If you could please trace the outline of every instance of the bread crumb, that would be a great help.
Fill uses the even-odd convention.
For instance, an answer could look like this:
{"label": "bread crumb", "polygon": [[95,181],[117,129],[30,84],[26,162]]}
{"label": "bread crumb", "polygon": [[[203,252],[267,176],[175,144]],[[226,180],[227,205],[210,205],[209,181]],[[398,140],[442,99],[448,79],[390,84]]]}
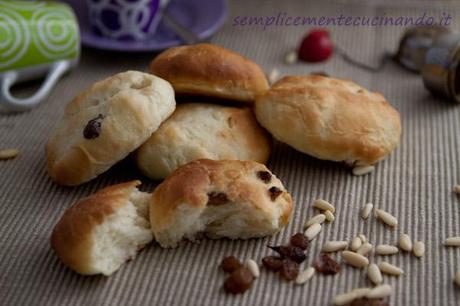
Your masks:
{"label": "bread crumb", "polygon": [[276,82],[279,78],[280,74],[279,70],[276,68],[274,68],[269,75],[268,79],[269,79],[270,84],[272,84]]}
{"label": "bread crumb", "polygon": [[285,63],[289,65],[291,65],[297,62],[298,61],[298,57],[296,52],[295,51],[291,51],[287,53],[285,57]]}

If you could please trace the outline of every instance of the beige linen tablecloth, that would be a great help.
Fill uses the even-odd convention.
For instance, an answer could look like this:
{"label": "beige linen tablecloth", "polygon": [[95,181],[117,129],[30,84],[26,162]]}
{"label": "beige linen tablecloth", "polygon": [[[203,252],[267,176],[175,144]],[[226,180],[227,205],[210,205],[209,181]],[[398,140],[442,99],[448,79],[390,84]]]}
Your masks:
{"label": "beige linen tablecloth", "polygon": [[[365,271],[343,266],[343,271],[335,276],[316,275],[307,285],[301,287],[281,281],[276,274],[264,271],[245,295],[233,296],[223,294],[222,285],[226,275],[217,267],[223,257],[233,254],[242,259],[253,258],[259,261],[270,252],[265,245],[286,243],[291,235],[301,230],[303,222],[315,214],[311,204],[315,198],[324,198],[335,204],[337,210],[335,223],[325,225],[320,235],[312,244],[306,265],[312,264],[318,255],[322,244],[329,240],[350,239],[363,232],[373,244],[386,243],[396,244],[400,232],[410,233],[411,238],[425,242],[426,254],[421,260],[407,254],[373,258],[377,262],[385,260],[404,268],[404,276],[383,278],[394,287],[391,305],[460,305],[460,289],[454,286],[452,280],[456,271],[460,270],[460,249],[449,249],[442,246],[444,237],[460,234],[460,199],[451,191],[460,180],[459,153],[460,107],[432,97],[423,87],[421,78],[391,63],[380,73],[374,74],[358,69],[335,57],[325,64],[288,66],[283,63],[285,52],[296,47],[306,27],[274,27],[265,30],[255,27],[233,27],[232,22],[236,15],[271,15],[280,12],[304,16],[338,15],[416,15],[425,12],[439,16],[445,11],[453,14],[455,28],[460,24],[460,7],[458,2],[432,1],[378,2],[364,1],[255,1],[240,0],[229,2],[229,21],[211,41],[239,52],[256,61],[269,73],[275,67],[283,74],[302,74],[322,70],[341,78],[349,78],[373,90],[381,92],[401,112],[403,131],[400,147],[380,164],[371,175],[355,178],[343,164],[316,160],[277,142],[269,166],[283,181],[295,200],[295,207],[290,223],[281,233],[272,237],[245,241],[205,240],[198,244],[186,242],[176,249],[166,250],[153,243],[140,253],[137,259],[126,264],[111,277],[77,275],[62,265],[49,246],[49,239],[52,228],[67,207],[76,200],[110,184],[141,177],[144,190],[153,190],[156,183],[142,177],[129,160],[123,162],[92,182],[76,188],[59,187],[49,179],[45,171],[44,143],[61,115],[65,104],[80,91],[95,81],[128,69],[145,70],[153,54],[113,54],[84,49],[80,66],[59,83],[46,102],[29,113],[0,116],[0,148],[20,148],[22,155],[14,160],[0,162],[0,305],[261,305],[329,305],[333,296],[359,286],[369,286]],[[385,50],[395,50],[402,27],[332,27],[334,42],[362,61],[375,62]],[[400,224],[392,231],[372,218],[364,223],[359,217],[360,208],[368,201],[398,217]],[[19,94],[24,96],[29,90],[20,87]]]}

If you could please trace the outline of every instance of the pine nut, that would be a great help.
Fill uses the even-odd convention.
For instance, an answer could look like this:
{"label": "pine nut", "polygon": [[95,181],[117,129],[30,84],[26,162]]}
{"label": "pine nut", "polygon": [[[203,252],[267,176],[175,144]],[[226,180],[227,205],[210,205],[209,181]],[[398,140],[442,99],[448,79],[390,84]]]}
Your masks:
{"label": "pine nut", "polygon": [[251,272],[253,274],[254,278],[258,278],[260,275],[260,271],[257,263],[252,259],[248,259],[247,261],[246,259],[245,265]]}
{"label": "pine nut", "polygon": [[342,253],[342,257],[344,261],[348,264],[357,268],[362,268],[368,265],[369,264],[369,260],[364,256],[360,254],[354,252],[348,251],[343,251]]}
{"label": "pine nut", "polygon": [[306,283],[315,273],[315,269],[312,267],[310,267],[304,270],[305,271],[300,272],[295,281],[295,283],[300,285]]}
{"label": "pine nut", "polygon": [[377,285],[381,284],[383,280],[381,272],[379,268],[376,264],[373,263],[368,266],[368,277],[373,284]]}
{"label": "pine nut", "polygon": [[371,290],[371,288],[363,287],[361,288],[357,288],[352,290],[351,293],[353,293],[355,295],[355,299],[360,298],[368,296],[367,295]]}
{"label": "pine nut", "polygon": [[3,149],[5,150],[0,150],[0,160],[4,160],[13,159],[17,157],[20,153],[21,152],[17,149]]}
{"label": "pine nut", "polygon": [[367,165],[369,166],[358,166],[354,167],[352,171],[353,175],[358,176],[365,175],[370,173],[374,171],[375,169],[375,167],[373,166]]}
{"label": "pine nut", "polygon": [[400,236],[399,243],[399,247],[403,250],[407,252],[411,252],[413,248],[413,245],[409,235],[402,233]]}
{"label": "pine nut", "polygon": [[459,288],[460,286],[460,272],[459,270],[456,274],[454,279],[455,283]]}
{"label": "pine nut", "polygon": [[460,246],[460,237],[450,237],[446,239],[445,240],[444,245],[447,246],[453,247],[457,247]]}
{"label": "pine nut", "polygon": [[460,194],[460,185],[456,185],[454,188],[454,192],[458,194]]}
{"label": "pine nut", "polygon": [[378,218],[379,219],[383,222],[389,226],[393,227],[397,226],[398,222],[396,218],[392,215],[387,212],[384,211],[379,209],[376,209],[376,214]]}
{"label": "pine nut", "polygon": [[381,272],[389,275],[393,275],[398,276],[403,274],[403,270],[400,268],[387,262],[380,262],[378,265],[379,268]]}
{"label": "pine nut", "polygon": [[365,242],[367,243],[363,243],[361,247],[358,249],[357,253],[362,255],[364,256],[368,255],[371,250],[372,252],[373,247],[371,243]]}
{"label": "pine nut", "polygon": [[367,203],[363,208],[361,213],[361,217],[365,220],[368,219],[369,216],[373,208],[373,204],[369,203]]}
{"label": "pine nut", "polygon": [[378,255],[391,255],[396,254],[400,251],[399,250],[396,246],[382,244],[376,246],[375,253]]}
{"label": "pine nut", "polygon": [[424,255],[425,251],[425,247],[424,243],[420,241],[416,241],[414,244],[413,248],[413,252],[416,257],[422,257]]}
{"label": "pine nut", "polygon": [[295,51],[291,51],[287,53],[285,57],[285,63],[291,65],[295,63],[298,59],[297,52]]}
{"label": "pine nut", "polygon": [[349,293],[345,293],[335,296],[333,300],[333,305],[339,306],[346,305],[352,302],[352,301],[356,299],[355,295],[351,292],[347,292]]}
{"label": "pine nut", "polygon": [[368,242],[366,236],[362,234],[360,234],[357,236],[361,239],[362,243]]}
{"label": "pine nut", "polygon": [[307,223],[306,223],[304,228],[307,228],[316,223],[322,224],[320,223],[322,223],[326,220],[326,216],[323,214],[319,214],[317,215],[316,215],[309,220],[308,219]]}
{"label": "pine nut", "polygon": [[305,231],[304,235],[305,234],[309,240],[313,240],[320,232],[322,227],[321,226],[320,224],[316,223],[312,225]]}
{"label": "pine nut", "polygon": [[376,218],[378,218],[378,210],[380,209],[374,208],[373,211],[373,216]]}
{"label": "pine nut", "polygon": [[391,295],[392,293],[392,288],[390,285],[384,284],[386,285],[381,285],[377,286],[370,290],[371,291],[367,293],[366,297],[370,299],[379,299],[384,298]]}
{"label": "pine nut", "polygon": [[369,288],[358,288],[349,292],[338,295],[334,297],[333,302],[334,305],[344,305],[348,304],[354,300],[357,299],[364,297],[372,290]]}
{"label": "pine nut", "polygon": [[347,247],[348,243],[347,241],[329,241],[325,243],[322,249],[323,252],[334,252],[345,249]]}
{"label": "pine nut", "polygon": [[330,203],[326,201],[321,199],[316,199],[314,203],[314,207],[320,210],[324,211],[328,211],[328,210],[332,212],[333,214],[335,211],[335,207]]}
{"label": "pine nut", "polygon": [[351,245],[351,249],[352,251],[356,251],[360,248],[362,244],[362,240],[359,237],[355,237],[352,241]]}
{"label": "pine nut", "polygon": [[326,217],[327,222],[333,222],[335,220],[335,216],[334,215],[331,211],[327,210],[324,213]]}

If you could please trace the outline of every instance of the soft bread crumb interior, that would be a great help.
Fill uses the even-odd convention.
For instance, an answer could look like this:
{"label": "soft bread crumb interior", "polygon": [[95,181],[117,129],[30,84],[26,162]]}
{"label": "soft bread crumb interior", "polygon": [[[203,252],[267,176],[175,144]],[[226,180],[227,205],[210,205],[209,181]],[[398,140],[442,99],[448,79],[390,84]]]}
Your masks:
{"label": "soft bread crumb interior", "polygon": [[236,205],[232,203],[227,203],[229,204],[218,206],[208,206],[200,221],[206,223],[206,233],[211,238],[215,238],[226,237],[234,239],[246,239],[254,237],[260,237],[272,234],[276,231],[279,225],[279,217],[273,219],[262,211],[249,204]]}
{"label": "soft bread crumb interior", "polygon": [[170,226],[168,230],[155,233],[157,241],[164,247],[176,247],[179,242],[184,238],[194,241],[200,234],[204,233],[210,238],[215,239],[224,237],[232,239],[246,239],[270,235],[278,231],[280,226],[279,221],[282,214],[282,208],[280,207],[277,212],[277,216],[272,216],[262,211],[257,209],[252,205],[243,203],[237,204],[229,202],[224,205],[214,206],[207,206],[201,211],[191,207],[185,203],[180,205],[176,214],[174,224]]}
{"label": "soft bread crumb interior", "polygon": [[206,224],[204,222],[200,222],[200,216],[203,210],[191,208],[189,204],[183,203],[178,206],[175,215],[173,224],[169,225],[167,229],[165,230],[155,232],[155,237],[159,244],[163,247],[177,247],[178,242],[179,242],[185,237],[188,239],[193,241],[195,238],[195,234],[199,232],[204,232]]}
{"label": "soft bread crumb interior", "polygon": [[139,250],[152,241],[153,237],[150,227],[148,212],[148,204],[150,196],[148,193],[141,192],[136,189],[131,194],[129,200],[120,207],[107,219],[93,231],[93,247],[91,251],[91,261],[94,269],[105,275],[109,275],[116,271],[126,261],[134,258]]}

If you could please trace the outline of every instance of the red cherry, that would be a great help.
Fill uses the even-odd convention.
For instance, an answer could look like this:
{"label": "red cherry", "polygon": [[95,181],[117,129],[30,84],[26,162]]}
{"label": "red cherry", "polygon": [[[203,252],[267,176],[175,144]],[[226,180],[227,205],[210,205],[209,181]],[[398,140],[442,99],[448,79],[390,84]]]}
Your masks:
{"label": "red cherry", "polygon": [[333,53],[334,47],[328,31],[324,29],[317,29],[309,32],[304,38],[302,42],[298,51],[298,56],[301,60],[309,62],[319,62],[327,60]]}

